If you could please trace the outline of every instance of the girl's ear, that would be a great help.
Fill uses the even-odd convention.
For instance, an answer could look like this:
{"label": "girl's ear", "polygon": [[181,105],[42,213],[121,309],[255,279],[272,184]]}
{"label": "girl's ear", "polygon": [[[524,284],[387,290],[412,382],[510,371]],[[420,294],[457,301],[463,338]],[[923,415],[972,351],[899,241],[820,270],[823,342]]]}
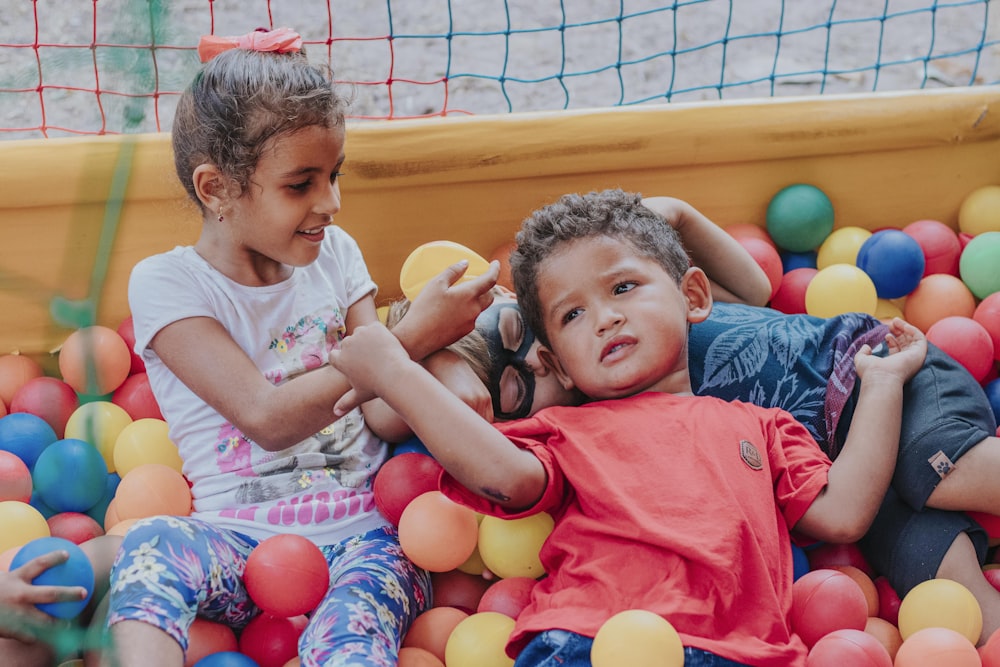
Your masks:
{"label": "girl's ear", "polygon": [[192,175],[192,181],[196,195],[204,207],[214,213],[219,214],[224,205],[228,201],[229,197],[227,186],[227,179],[214,164],[205,163],[196,167]]}
{"label": "girl's ear", "polygon": [[703,321],[709,316],[712,308],[712,298],[710,281],[704,271],[697,267],[692,267],[687,270],[681,282],[680,289],[687,302],[687,318],[690,323],[695,323]]}
{"label": "girl's ear", "polygon": [[573,381],[565,371],[555,354],[550,351],[546,346],[542,345],[538,349],[538,357],[542,364],[553,373],[563,387],[568,391],[572,391],[575,387]]}

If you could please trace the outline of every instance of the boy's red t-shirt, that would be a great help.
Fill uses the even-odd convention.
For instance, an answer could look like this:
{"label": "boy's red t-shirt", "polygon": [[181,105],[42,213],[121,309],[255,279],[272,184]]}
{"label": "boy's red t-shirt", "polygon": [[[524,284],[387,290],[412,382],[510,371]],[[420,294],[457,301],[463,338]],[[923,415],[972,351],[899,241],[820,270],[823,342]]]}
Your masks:
{"label": "boy's red t-shirt", "polygon": [[532,509],[514,515],[470,492],[444,473],[440,489],[452,498],[488,514],[512,519],[545,510],[554,517],[555,527],[539,554],[547,575],[535,586],[530,604],[521,612],[507,650],[514,657],[538,631],[560,628],[593,637],[605,620],[629,608],[651,610],[671,622],[684,643],[738,662],[768,667],[786,667],[804,664],[807,648],[789,629],[793,567],[789,532],[826,484],[830,462],[805,429],[786,412],[703,397],[648,392],[630,398],[542,410],[532,418],[497,425],[519,447],[530,449],[544,464],[549,479],[542,498]]}

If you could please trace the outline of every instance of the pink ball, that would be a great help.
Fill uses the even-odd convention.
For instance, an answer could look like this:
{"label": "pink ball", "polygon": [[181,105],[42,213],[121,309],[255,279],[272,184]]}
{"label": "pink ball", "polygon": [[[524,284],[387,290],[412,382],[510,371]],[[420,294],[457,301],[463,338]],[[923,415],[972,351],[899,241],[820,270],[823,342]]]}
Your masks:
{"label": "pink ball", "polygon": [[993,342],[994,356],[995,360],[1000,361],[1000,292],[996,293],[990,294],[979,303],[974,312],[973,319],[983,326],[988,332]]}
{"label": "pink ball", "polygon": [[791,627],[801,638],[807,647],[812,647],[823,637],[836,630],[845,629],[863,630],[867,622],[868,603],[862,590],[852,578],[841,571],[822,569],[812,571],[802,576],[794,582],[792,589]]}
{"label": "pink ball", "polygon": [[15,392],[10,405],[10,412],[20,412],[29,413],[39,417],[46,421],[60,439],[64,438],[65,426],[71,415],[79,406],[79,398],[73,388],[68,384],[56,378],[43,376],[29,380]]}
{"label": "pink ball", "polygon": [[533,588],[537,584],[537,580],[529,577],[512,577],[504,579],[500,579],[490,587],[482,597],[477,610],[479,612],[493,611],[501,613],[516,619],[529,602]]}
{"label": "pink ball", "polygon": [[928,627],[917,631],[905,639],[898,651],[894,663],[895,667],[981,667],[982,663],[977,650],[967,638],[955,630],[941,627]]}
{"label": "pink ball", "polygon": [[783,269],[781,258],[774,245],[758,238],[748,236],[736,237],[739,243],[744,247],[764,271],[771,285],[770,299],[774,297],[782,281]]}
{"label": "pink ball", "polygon": [[307,617],[303,615],[287,618],[278,617],[265,613],[259,615],[250,621],[240,634],[238,642],[240,653],[254,660],[259,667],[282,667],[298,655],[297,643],[308,622]]}
{"label": "pink ball", "polygon": [[893,661],[885,647],[872,635],[862,630],[850,629],[843,629],[834,631],[819,639],[809,652],[805,667],[893,667]]}
{"label": "pink ball", "polygon": [[26,464],[16,454],[0,449],[0,501],[18,501],[24,503],[29,503],[33,488],[31,472]]}
{"label": "pink ball", "polygon": [[129,376],[112,394],[112,402],[126,411],[133,421],[145,418],[152,418],[163,420],[162,414],[150,386],[147,374],[143,371]]}
{"label": "pink ball", "polygon": [[787,314],[799,314],[806,313],[805,299],[806,289],[813,278],[818,272],[817,268],[801,267],[783,274],[779,287],[771,299],[770,306],[775,309]]}
{"label": "pink ball", "polygon": [[330,584],[328,564],[321,550],[310,540],[294,534],[282,534],[265,539],[252,550],[247,560],[243,578],[250,597],[265,612],[284,618],[305,614],[314,610],[326,594]]}
{"label": "pink ball", "polygon": [[926,332],[927,340],[940,348],[969,371],[978,382],[982,381],[990,371],[994,360],[994,344],[989,332],[978,322],[972,318],[960,316],[948,316],[934,323]]}
{"label": "pink ball", "polygon": [[47,522],[50,528],[51,536],[64,538],[78,545],[91,539],[105,534],[103,527],[89,515],[77,512],[60,512],[48,518]]}
{"label": "pink ball", "polygon": [[922,248],[925,259],[924,276],[937,273],[949,274],[955,276],[959,276],[959,259],[963,248],[957,232],[941,222],[934,220],[927,219],[915,221],[904,227],[902,231],[914,238]]}

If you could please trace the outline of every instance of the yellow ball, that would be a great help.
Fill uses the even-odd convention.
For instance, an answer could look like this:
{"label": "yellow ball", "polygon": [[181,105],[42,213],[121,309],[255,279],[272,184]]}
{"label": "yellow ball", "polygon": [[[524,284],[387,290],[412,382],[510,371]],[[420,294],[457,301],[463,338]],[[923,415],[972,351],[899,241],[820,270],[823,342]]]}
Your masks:
{"label": "yellow ball", "polygon": [[445,664],[449,667],[512,667],[515,661],[505,654],[506,644],[515,625],[514,619],[499,612],[488,611],[471,614],[456,625],[449,636],[445,648]]}
{"label": "yellow ball", "polygon": [[142,418],[132,422],[122,429],[115,443],[113,453],[114,465],[121,478],[139,465],[150,463],[158,463],[169,466],[179,473],[182,473],[182,462],[176,446],[169,438],[168,425],[164,420],[153,418]]}
{"label": "yellow ball", "polygon": [[874,315],[878,302],[876,287],[870,277],[858,267],[847,264],[834,264],[818,271],[806,288],[805,301],[807,313],[814,316],[825,318],[849,312],[860,312]]}
{"label": "yellow ball", "polygon": [[983,625],[982,611],[978,602],[972,593],[960,583],[946,579],[931,579],[923,582],[914,587],[901,601],[898,612],[898,627],[904,640],[921,629],[932,627],[941,627],[953,630],[963,635],[974,645],[978,643]]}
{"label": "yellow ball", "polygon": [[11,500],[0,502],[0,553],[16,547],[20,547],[35,539],[51,536],[50,529],[45,517],[31,505],[18,501]]}
{"label": "yellow ball", "polygon": [[990,231],[1000,231],[1000,185],[989,185],[978,188],[965,197],[961,205],[958,216],[958,223],[960,231],[974,236],[978,234]]}
{"label": "yellow ball", "polygon": [[482,559],[488,569],[501,578],[521,577],[538,578],[545,573],[539,557],[539,552],[544,542],[552,531],[554,524],[552,517],[546,513],[542,512],[526,517],[508,520],[490,516],[484,517],[479,527],[478,549]]}
{"label": "yellow ball", "polygon": [[901,300],[891,300],[879,298],[874,315],[877,319],[886,322],[890,321],[894,318],[904,318]]}
{"label": "yellow ball", "polygon": [[640,609],[622,611],[608,619],[597,632],[591,650],[591,660],[593,667],[620,667],[626,665],[630,667],[681,667],[684,663],[684,651],[680,637],[672,625],[664,618],[652,612]]}
{"label": "yellow ball", "polygon": [[460,279],[459,283],[481,276],[489,270],[489,262],[472,250],[455,242],[441,240],[429,242],[418,247],[405,259],[400,271],[400,284],[401,290],[406,298],[412,302],[428,282],[451,265],[461,260],[468,260],[468,268]]}
{"label": "yellow ball", "polygon": [[850,226],[835,230],[826,238],[817,251],[816,268],[822,269],[835,264],[846,264],[855,265],[859,249],[872,234],[869,230],[858,227]]}
{"label": "yellow ball", "polygon": [[93,401],[80,406],[72,413],[65,426],[65,437],[83,440],[98,449],[104,459],[109,472],[115,472],[114,458],[113,454],[116,441],[122,430],[133,421],[129,414],[121,407],[109,401]]}

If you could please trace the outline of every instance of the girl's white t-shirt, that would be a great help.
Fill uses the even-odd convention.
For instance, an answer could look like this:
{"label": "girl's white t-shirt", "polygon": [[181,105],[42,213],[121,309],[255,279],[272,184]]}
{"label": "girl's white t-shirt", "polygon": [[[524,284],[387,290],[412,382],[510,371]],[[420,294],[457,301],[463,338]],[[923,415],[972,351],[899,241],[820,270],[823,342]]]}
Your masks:
{"label": "girl's white t-shirt", "polygon": [[[370,431],[359,408],[333,422],[323,430],[284,451],[270,452],[259,447],[184,385],[148,346],[155,334],[168,324],[188,317],[210,317],[219,321],[270,382],[277,385],[329,363],[328,356],[344,336],[346,311],[353,303],[376,290],[355,240],[337,226],[328,226],[318,259],[308,266],[295,268],[290,278],[276,285],[253,287],[237,284],[216,270],[189,245],[141,260],[134,268],[129,281],[129,302],[135,328],[135,350],[144,360],[150,384],[184,464],[182,470],[192,485],[194,516],[261,540],[279,533],[298,533],[319,544],[330,544],[386,524],[374,505],[373,476],[387,456],[388,446]],[[215,369],[225,379],[226,367]]]}

